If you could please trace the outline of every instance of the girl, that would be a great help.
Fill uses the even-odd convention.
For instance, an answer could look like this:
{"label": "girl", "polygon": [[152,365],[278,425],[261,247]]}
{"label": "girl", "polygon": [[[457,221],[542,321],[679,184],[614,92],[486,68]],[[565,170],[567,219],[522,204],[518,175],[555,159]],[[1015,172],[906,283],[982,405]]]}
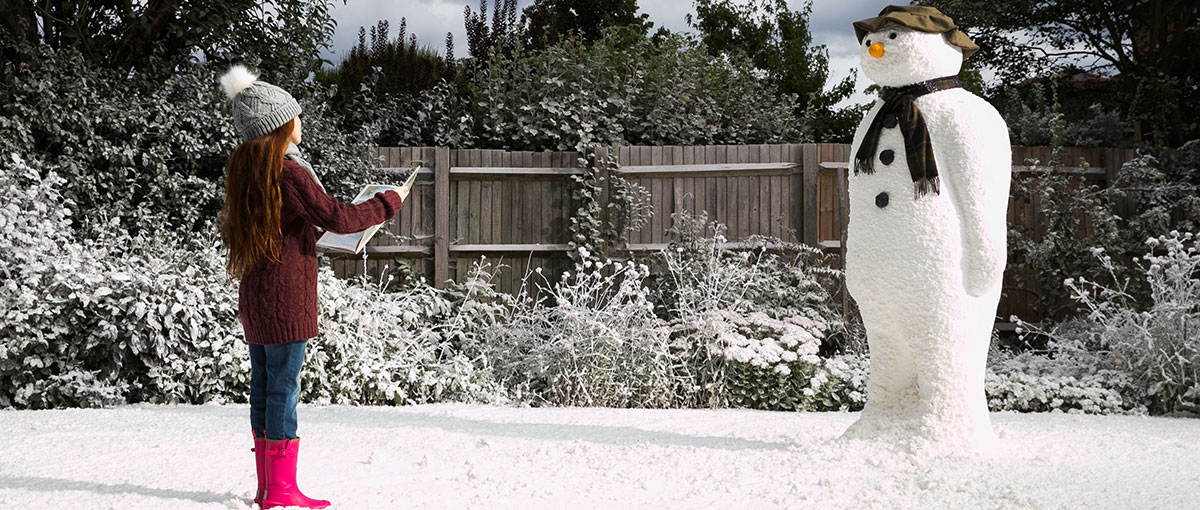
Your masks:
{"label": "girl", "polygon": [[299,393],[299,377],[307,340],[317,337],[317,291],[316,226],[335,233],[357,232],[390,219],[401,206],[401,197],[391,190],[357,205],[342,204],[327,194],[310,165],[300,157],[296,145],[301,142],[300,106],[285,90],[261,81],[241,66],[234,66],[220,81],[230,101],[235,127],[243,141],[234,151],[227,166],[221,232],[228,249],[227,271],[231,279],[239,280],[239,315],[250,350],[251,367],[250,416],[255,447],[258,488],[254,501],[264,509],[282,505],[324,509],[331,503],[306,497],[296,485],[296,469],[299,444],[296,409]]}

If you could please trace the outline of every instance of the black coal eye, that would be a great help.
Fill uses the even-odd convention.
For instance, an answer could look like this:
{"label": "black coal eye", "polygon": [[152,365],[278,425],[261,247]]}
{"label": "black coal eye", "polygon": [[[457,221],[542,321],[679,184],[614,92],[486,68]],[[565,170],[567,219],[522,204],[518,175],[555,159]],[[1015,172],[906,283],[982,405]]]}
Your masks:
{"label": "black coal eye", "polygon": [[865,41],[865,45],[869,46],[871,45],[871,41],[872,40],[868,39]]}
{"label": "black coal eye", "polygon": [[893,32],[889,34],[889,38],[891,39],[895,39],[897,36],[898,35],[894,32]]}

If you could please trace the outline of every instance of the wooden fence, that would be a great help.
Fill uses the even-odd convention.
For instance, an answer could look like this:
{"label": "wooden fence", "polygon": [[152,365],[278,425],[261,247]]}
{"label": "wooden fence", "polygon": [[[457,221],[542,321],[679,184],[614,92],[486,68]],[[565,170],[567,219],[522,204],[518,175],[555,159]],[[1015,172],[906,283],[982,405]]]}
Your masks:
{"label": "wooden fence", "polygon": [[[503,292],[515,292],[526,272],[538,267],[551,276],[569,268],[568,247],[570,218],[579,205],[572,201],[572,175],[579,175],[578,153],[513,151],[421,147],[399,148],[378,148],[378,155],[385,168],[402,169],[422,164],[425,168],[397,218],[386,226],[395,237],[377,234],[364,257],[333,256],[333,268],[339,276],[382,273],[385,267],[396,267],[398,259],[407,259],[414,272],[425,275],[440,287],[450,280],[461,281],[476,262],[486,258],[504,265],[493,282]],[[649,190],[654,213],[646,227],[631,234],[626,250],[637,253],[658,250],[668,245],[672,214],[684,210],[707,211],[709,218],[727,225],[726,237],[733,247],[756,233],[801,241],[840,256],[848,209],[845,174],[850,156],[848,144],[766,144],[734,146],[627,146],[598,149],[599,156],[614,152],[621,165],[618,175]],[[1111,183],[1122,163],[1134,157],[1134,150],[1066,148],[1061,157],[1068,171],[1084,173],[1087,179]],[[1050,148],[1013,147],[1014,177],[1029,171],[1031,161],[1050,161]],[[1009,222],[1039,226],[1038,196],[1029,201],[1010,201]],[[1027,293],[1005,293],[998,316],[1027,315],[1033,300]],[[600,204],[609,201],[610,186],[602,186]],[[1078,165],[1084,160],[1090,165],[1086,170]]]}

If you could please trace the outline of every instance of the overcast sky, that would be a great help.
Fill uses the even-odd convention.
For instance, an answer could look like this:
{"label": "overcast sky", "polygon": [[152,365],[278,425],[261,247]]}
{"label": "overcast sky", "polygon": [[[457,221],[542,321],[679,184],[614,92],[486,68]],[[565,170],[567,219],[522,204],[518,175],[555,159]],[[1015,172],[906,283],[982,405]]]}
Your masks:
{"label": "overcast sky", "polygon": [[[460,0],[348,0],[344,6],[342,2],[335,2],[334,16],[338,25],[333,40],[333,53],[327,57],[336,62],[356,43],[359,26],[370,26],[382,19],[389,20],[394,38],[402,17],[407,18],[408,33],[416,33],[421,43],[443,52],[446,32],[453,33],[457,57],[466,56],[466,44],[463,16],[464,7],[469,4],[476,11],[479,6],[478,0],[467,2]],[[893,0],[814,0],[810,22],[815,42],[827,46],[830,56],[831,84],[848,75],[851,69],[858,66],[857,47],[851,22],[875,16],[884,6],[894,3],[901,4],[906,2]],[[684,16],[693,11],[693,0],[637,0],[641,11],[647,14],[656,27],[664,27],[674,32],[690,31]],[[848,102],[863,103],[871,99],[861,92],[871,83],[860,73],[856,85],[857,93]],[[803,6],[803,0],[788,0],[791,9],[798,10]],[[531,4],[533,0],[519,0],[518,5],[520,10]]]}

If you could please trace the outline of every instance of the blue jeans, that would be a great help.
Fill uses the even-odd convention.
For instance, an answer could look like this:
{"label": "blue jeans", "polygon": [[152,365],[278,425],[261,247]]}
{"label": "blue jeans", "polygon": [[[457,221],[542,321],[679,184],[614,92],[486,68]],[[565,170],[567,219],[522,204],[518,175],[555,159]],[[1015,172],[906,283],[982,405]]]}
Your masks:
{"label": "blue jeans", "polygon": [[276,440],[297,439],[297,408],[300,386],[300,371],[304,360],[307,341],[302,340],[278,345],[249,345],[251,365],[250,417],[252,428],[257,436],[264,432],[267,438]]}

